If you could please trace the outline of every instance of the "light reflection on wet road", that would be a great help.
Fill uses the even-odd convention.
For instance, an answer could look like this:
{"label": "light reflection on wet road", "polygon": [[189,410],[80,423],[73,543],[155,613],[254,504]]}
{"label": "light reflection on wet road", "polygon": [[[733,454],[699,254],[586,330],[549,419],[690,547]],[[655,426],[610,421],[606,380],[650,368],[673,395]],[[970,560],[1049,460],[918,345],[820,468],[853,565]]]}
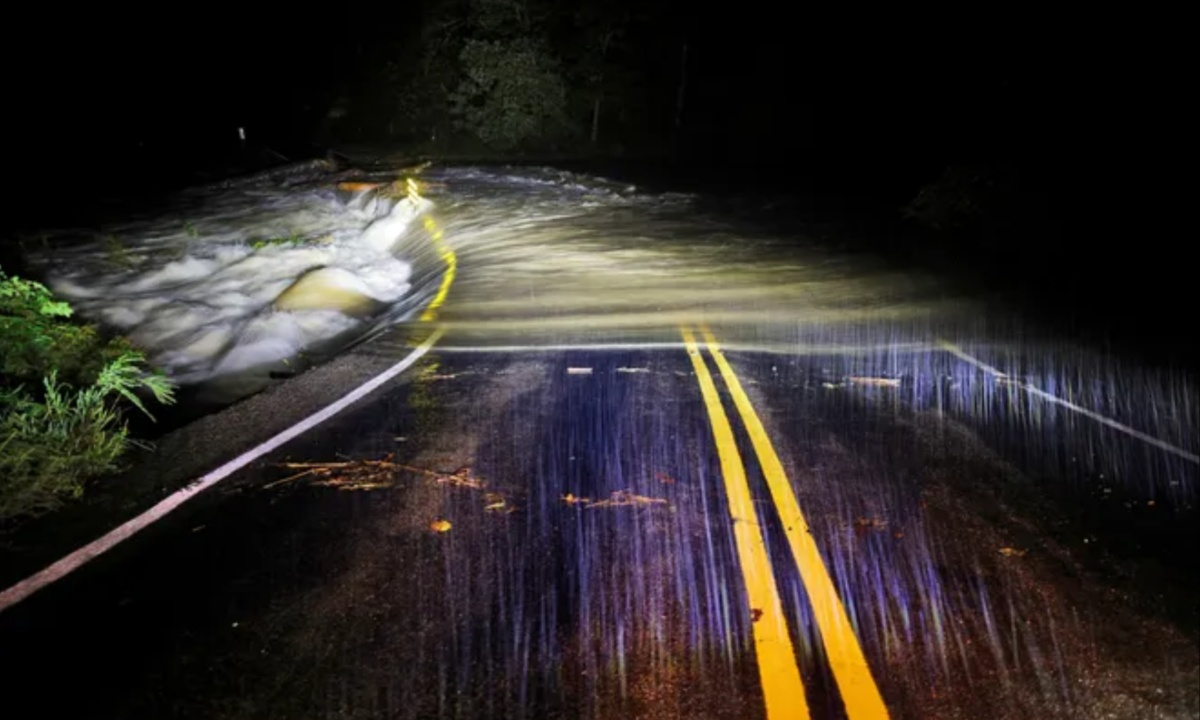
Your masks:
{"label": "light reflection on wet road", "polygon": [[[15,699],[62,672],[77,678],[78,693],[38,695],[39,716],[55,708],[97,717],[766,717],[751,633],[755,614],[748,605],[707,414],[684,351],[560,352],[524,357],[454,353],[430,356],[406,384],[338,420],[324,432],[295,441],[273,460],[383,459],[434,473],[395,470],[384,488],[351,492],[303,479],[263,488],[295,471],[268,464],[50,590],[1,616],[5,660],[22,659],[5,694]],[[854,385],[840,367],[730,352],[780,454],[893,717],[1082,717],[1114,706],[1113,695],[1158,691],[1154,706],[1187,708],[1187,642],[1159,620],[1131,617],[1093,578],[1064,576],[1077,568],[1069,553],[1003,504],[1027,483],[953,422],[905,409],[899,388]],[[806,594],[744,430],[737,432],[813,718],[845,716]]]}
{"label": "light reflection on wet road", "polygon": [[[1195,717],[1198,700],[1195,625],[1172,598],[1195,599],[1193,583],[1171,584],[1171,553],[1195,527],[1194,408],[1186,378],[1168,378],[972,332],[970,323],[895,303],[904,312],[870,313],[890,292],[854,289],[839,273],[792,277],[774,297],[762,271],[719,274],[717,259],[693,260],[694,274],[653,288],[636,272],[607,277],[622,290],[596,300],[603,277],[575,286],[601,248],[578,243],[579,266],[534,285],[554,264],[529,252],[561,234],[526,224],[525,250],[492,216],[449,212],[443,220],[450,240],[459,234],[460,281],[442,311],[448,335],[400,384],[362,403],[67,579],[0,615],[5,717],[404,718],[800,718],[801,701],[770,703],[755,624],[765,619],[746,591],[754,583],[772,586],[811,718],[877,718],[849,699],[830,639],[814,610],[814,583],[799,570],[761,452],[719,366],[709,366],[738,451],[772,577],[750,579],[738,542],[713,422],[675,320],[708,321],[775,451],[887,712],[896,718]],[[1018,378],[1183,448],[1182,457],[1023,393],[937,346],[940,335]],[[360,350],[400,358],[409,346],[403,329]],[[698,303],[695,291],[721,277],[712,304]],[[300,477],[296,463],[345,463]],[[549,294],[518,302],[510,291],[528,286]],[[548,306],[563,320],[538,326]],[[1133,590],[1153,581],[1152,602]],[[677,249],[661,245],[650,254],[662,260]]]}

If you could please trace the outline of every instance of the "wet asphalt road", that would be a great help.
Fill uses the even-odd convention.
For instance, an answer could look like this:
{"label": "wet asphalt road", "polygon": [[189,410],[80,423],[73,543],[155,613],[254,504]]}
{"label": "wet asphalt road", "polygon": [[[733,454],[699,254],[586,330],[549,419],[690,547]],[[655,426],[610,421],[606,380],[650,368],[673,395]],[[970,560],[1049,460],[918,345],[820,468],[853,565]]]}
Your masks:
{"label": "wet asphalt road", "polygon": [[[706,405],[696,368],[680,340],[663,335],[675,348],[458,352],[451,336],[390,388],[288,445],[73,575],[0,615],[4,717],[189,718],[802,718],[853,717],[831,659],[856,644],[891,718],[1194,717],[1197,710],[1195,635],[1171,619],[1164,603],[1148,605],[1088,563],[1087,545],[1072,545],[1063,512],[1004,451],[1004,442],[944,399],[939,412],[920,407],[919,377],[864,378],[850,357],[728,352],[728,360],[775,449],[853,630],[851,639],[823,637],[813,607],[814,586],[799,569],[747,425],[712,354],[700,354],[721,402]],[[763,540],[779,613],[774,642],[787,641],[802,690],[768,712],[764,688],[780,678],[765,666],[756,625],[772,617],[747,594],[753,584],[731,517],[730,487],[712,417],[726,415]],[[942,363],[952,376],[956,359],[930,351],[913,355],[913,367]],[[405,343],[380,341],[372,352],[403,356]],[[296,478],[310,461],[347,464]]]}
{"label": "wet asphalt road", "polygon": [[[462,169],[431,178],[444,195],[421,224],[447,269],[429,304],[442,313],[401,326],[329,363],[164,441],[163,476],[196,475],[274,434],[412,352],[430,319],[445,325],[445,337],[394,382],[236,473],[133,538],[0,614],[0,717],[108,718],[1121,718],[1193,718],[1200,715],[1197,606],[1195,404],[1189,378],[1145,372],[995,318],[917,278],[856,263],[703,214],[695,199],[650,195],[558,172]],[[0,575],[17,578],[43,564],[36,546]]]}

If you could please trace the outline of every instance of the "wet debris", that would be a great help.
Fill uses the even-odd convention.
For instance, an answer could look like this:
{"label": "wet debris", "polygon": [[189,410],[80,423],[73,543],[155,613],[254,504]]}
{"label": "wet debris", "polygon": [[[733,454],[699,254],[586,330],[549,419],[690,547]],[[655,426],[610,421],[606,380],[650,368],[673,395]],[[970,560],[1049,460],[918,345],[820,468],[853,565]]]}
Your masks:
{"label": "wet debris", "polygon": [[383,489],[392,487],[393,483],[389,480],[379,481],[346,477],[334,477],[326,480],[313,481],[312,485],[323,487],[333,487],[345,491],[354,491]]}
{"label": "wet debris", "polygon": [[657,506],[669,506],[667,499],[638,495],[627,490],[619,490],[613,492],[608,498],[599,500],[583,497],[578,497],[569,492],[561,498],[567,505],[575,505],[587,508],[615,507],[634,506],[638,507]]}
{"label": "wet debris", "polygon": [[314,486],[335,487],[341,490],[371,490],[391,487],[395,481],[395,472],[400,466],[390,461],[390,455],[381,460],[360,460],[337,462],[293,463],[281,463],[281,467],[300,471],[265,485],[263,489],[270,489],[276,486],[308,478]]}
{"label": "wet debris", "polygon": [[854,522],[855,531],[861,534],[871,531],[881,532],[886,530],[888,526],[888,522],[880,518],[857,517]]}
{"label": "wet debris", "polygon": [[438,363],[435,362],[420,369],[416,377],[417,381],[426,382],[447,381],[456,379],[462,376],[474,375],[478,373],[473,370],[463,370],[451,373],[443,373],[438,371],[439,369]]}
{"label": "wet debris", "polygon": [[366,182],[346,181],[337,183],[337,189],[342,191],[356,193],[377,189],[386,183],[374,182]]}
{"label": "wet debris", "polygon": [[439,381],[452,380],[464,375],[474,374],[470,371],[462,371],[462,372],[446,374],[431,374],[420,377],[420,380],[425,381]]}
{"label": "wet debris", "polygon": [[[373,192],[378,196],[393,199],[403,199],[409,195],[409,185],[407,177],[403,177],[391,182],[349,181],[338,182],[336,186],[339,191],[355,194]],[[436,184],[430,183],[417,183],[413,180],[413,184],[417,186],[418,191],[427,189]]]}
{"label": "wet debris", "polygon": [[485,494],[485,503],[487,503],[484,507],[484,512],[495,512],[508,513],[513,512],[515,508],[507,504],[506,499],[501,495],[497,493],[489,493]]}
{"label": "wet debris", "polygon": [[[342,491],[366,491],[394,488],[405,475],[418,475],[433,483],[480,491],[485,490],[487,484],[484,480],[473,475],[469,465],[450,473],[394,462],[390,454],[379,460],[358,460],[331,462],[302,462],[282,463],[278,466],[299,471],[263,486],[266,489],[306,479],[311,486],[335,488]],[[504,515],[515,512],[517,508],[501,492],[489,491],[482,494],[484,513]],[[436,533],[449,532],[452,524],[444,518],[430,522],[429,530]]]}
{"label": "wet debris", "polygon": [[433,162],[427,160],[419,163],[402,167],[397,170],[398,173],[406,175],[415,175],[420,173],[432,166]]}
{"label": "wet debris", "polygon": [[298,472],[265,485],[264,490],[303,479],[309,479],[311,485],[323,487],[334,487],[340,490],[374,490],[394,487],[401,473],[411,473],[423,476],[437,483],[480,490],[486,486],[485,481],[473,475],[470,466],[466,466],[451,473],[447,473],[394,462],[390,454],[379,460],[357,460],[333,462],[302,462],[280,463],[280,467],[297,470]]}
{"label": "wet debris", "polygon": [[861,387],[899,388],[901,383],[900,378],[880,377],[854,376],[848,376],[836,382],[825,380],[820,383],[821,387],[827,390],[835,390],[854,386]]}
{"label": "wet debris", "polygon": [[900,386],[900,378],[874,377],[868,377],[852,376],[847,379],[851,385],[865,386],[870,387],[885,387],[894,388]]}
{"label": "wet debris", "polygon": [[635,494],[629,491],[614,491],[607,500],[593,502],[587,506],[592,508],[601,507],[635,506],[668,505],[667,500],[662,498],[654,498]]}
{"label": "wet debris", "polygon": [[435,481],[441,484],[448,484],[454,486],[475,489],[483,489],[486,484],[483,480],[472,475],[470,466],[465,466],[452,474],[440,474],[435,472],[409,466],[400,466],[407,471],[422,473],[434,477]]}

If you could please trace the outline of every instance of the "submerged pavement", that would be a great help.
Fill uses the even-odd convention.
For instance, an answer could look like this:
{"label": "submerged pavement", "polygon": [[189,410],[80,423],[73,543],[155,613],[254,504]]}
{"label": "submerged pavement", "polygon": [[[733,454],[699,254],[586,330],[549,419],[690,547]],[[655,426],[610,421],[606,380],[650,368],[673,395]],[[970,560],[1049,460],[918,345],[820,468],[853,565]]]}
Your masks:
{"label": "submerged pavement", "polygon": [[[896,282],[851,294],[844,272],[795,261],[781,292],[772,294],[770,264],[728,271],[729,244],[717,244],[672,276],[671,246],[634,253],[629,243],[572,242],[552,226],[561,197],[537,184],[541,230],[503,236],[496,215],[449,214],[435,225],[456,253],[457,283],[435,296],[438,311],[165,439],[139,476],[163,493],[258,444],[409,356],[437,327],[443,334],[403,372],[342,412],[260,456],[130,539],[0,613],[4,717],[405,718],[1185,718],[1198,713],[1195,586],[1183,542],[1194,531],[1196,475],[1184,378],[1162,381],[1078,356],[964,331],[964,321],[901,308]],[[511,201],[517,189],[490,176],[470,182],[502,185],[459,202]],[[45,564],[32,549],[4,571],[17,578]],[[573,260],[555,274],[556,241]],[[635,227],[638,211],[624,208],[623,227]],[[785,249],[759,249],[778,261]]]}

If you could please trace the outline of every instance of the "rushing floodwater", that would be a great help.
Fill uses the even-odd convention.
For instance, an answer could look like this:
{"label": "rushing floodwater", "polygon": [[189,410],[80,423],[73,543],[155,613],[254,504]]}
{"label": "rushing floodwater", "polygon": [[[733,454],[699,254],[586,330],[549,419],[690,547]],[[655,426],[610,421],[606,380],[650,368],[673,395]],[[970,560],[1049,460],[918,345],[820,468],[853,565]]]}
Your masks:
{"label": "rushing floodwater", "polygon": [[[651,193],[605,179],[546,168],[435,168],[420,175],[421,198],[391,198],[319,169],[271,183],[250,183],[186,193],[166,210],[111,226],[50,234],[44,261],[50,285],[85,316],[129,335],[182,384],[255,381],[328,355],[385,326],[413,318],[438,288],[445,268],[430,234],[436,227],[457,256],[457,276],[439,319],[449,330],[442,347],[462,350],[617,344],[677,344],[680,323],[719,325],[728,346],[793,355],[823,355],[844,376],[903,379],[914,406],[966,413],[979,418],[1017,414],[1044,438],[1044,457],[1054,456],[1061,433],[1083,432],[1097,456],[1078,460],[1099,469],[1121,455],[1122,472],[1151,496],[1191,499],[1195,486],[1197,409],[1192,378],[1149,371],[1051,338],[1038,338],[1026,325],[985,311],[975,300],[948,296],[929,279],[830,254],[802,236],[778,237],[714,213],[709,198],[675,193]],[[354,179],[390,187],[405,171],[359,173]],[[1139,452],[1105,449],[1115,433],[1128,439]]]}
{"label": "rushing floodwater", "polygon": [[363,191],[353,194],[337,191],[331,183],[310,183],[299,186],[201,191],[181,197],[169,210],[85,233],[67,232],[52,234],[47,282],[56,293],[71,301],[81,315],[126,334],[152,354],[154,361],[184,385],[233,374],[271,368],[326,343],[364,330],[383,319],[401,319],[411,308],[413,265],[402,254],[412,221],[427,208],[428,202],[391,201]]}
{"label": "rushing floodwater", "polygon": [[[601,384],[566,384],[558,397],[542,368],[506,375],[502,392],[430,390],[474,370],[459,352],[524,353],[546,347],[669,344],[679,360],[679,324],[710,324],[772,413],[768,418],[807,468],[805,507],[854,624],[931,716],[954,688],[984,689],[1018,716],[1053,716],[1045,708],[1076,707],[1083,717],[1115,684],[1108,675],[1094,688],[1075,681],[1093,671],[1096,629],[1086,607],[1057,602],[1020,557],[1043,552],[1019,505],[995,507],[1013,537],[991,537],[961,497],[1035,490],[1058,501],[1065,531],[1045,544],[1130,558],[1156,557],[1181,578],[1195,577],[1192,555],[1181,552],[1194,535],[1199,474],[1195,378],[1132,365],[1119,358],[1043,335],[970,299],[948,296],[932,281],[824,252],[801,237],[775,237],[721,217],[699,196],[645,193],[624,184],[548,169],[455,168],[424,172],[420,203],[337,189],[336,177],[316,175],[288,185],[203,191],[182,197],[172,210],[86,233],[55,233],[46,263],[51,284],[89,317],[129,333],[184,383],[203,383],[271,369],[303,352],[327,352],[419,313],[439,286],[443,270],[428,228],[437,227],[457,256],[457,276],[438,319],[448,330],[436,353],[453,357],[448,372],[432,360],[397,417],[350,423],[322,460],[360,441],[371,459],[391,451],[441,395],[458,424],[416,467],[442,455],[477,464],[480,477],[512,479],[511,497],[487,497],[482,482],[451,496],[446,476],[426,482],[431,508],[452,497],[444,543],[426,537],[429,517],[418,514],[416,553],[394,552],[396,507],[383,514],[388,533],[363,535],[355,558],[385,558],[317,595],[325,613],[362,614],[361,626],[303,617],[322,648],[364,646],[371,692],[418,693],[417,677],[438,677],[435,697],[444,716],[476,686],[492,689],[483,702],[534,708],[539,686],[555,688],[563,668],[578,669],[589,698],[607,677],[619,677],[619,695],[655,694],[678,642],[727,679],[750,619],[729,601],[730,518],[696,490],[715,475],[681,437],[707,438],[704,417],[685,412],[693,384],[675,365],[624,367],[619,354],[591,353]],[[640,514],[585,510],[566,498],[609,497],[629,487],[662,500]],[[819,640],[795,579],[781,585],[798,627],[801,660],[815,668]],[[487,515],[510,500],[528,522],[523,532],[469,533],[507,515]],[[299,652],[271,655],[254,644],[254,664],[303,661],[302,670],[318,674],[306,632]],[[1155,688],[1160,657],[1148,657],[1128,686]],[[395,598],[380,592],[372,572],[394,579]],[[578,636],[564,634],[561,614],[578,620]],[[390,602],[396,613],[383,623],[375,609]],[[392,183],[397,173],[378,173],[365,179]],[[317,497],[322,513],[337,501]]]}
{"label": "rushing floodwater", "polygon": [[[551,333],[561,342],[564,332],[672,330],[678,320],[739,321],[777,320],[831,322],[928,317],[931,309],[910,277],[853,271],[813,251],[798,257],[795,246],[726,226],[707,214],[697,197],[675,194],[642,194],[632,187],[548,169],[491,170],[465,169],[438,170],[423,176],[430,200],[390,199],[370,190],[340,191],[332,175],[312,174],[298,181],[195,191],[155,214],[97,228],[50,233],[44,262],[51,289],[72,302],[81,315],[128,335],[185,386],[252,371],[265,372],[334,341],[344,341],[388,323],[406,320],[428,296],[430,275],[442,270],[419,219],[429,213],[441,223],[462,267],[446,321],[465,334],[484,327],[494,344],[510,333],[529,343],[531,333]],[[388,183],[399,176],[385,173],[372,179]]]}

